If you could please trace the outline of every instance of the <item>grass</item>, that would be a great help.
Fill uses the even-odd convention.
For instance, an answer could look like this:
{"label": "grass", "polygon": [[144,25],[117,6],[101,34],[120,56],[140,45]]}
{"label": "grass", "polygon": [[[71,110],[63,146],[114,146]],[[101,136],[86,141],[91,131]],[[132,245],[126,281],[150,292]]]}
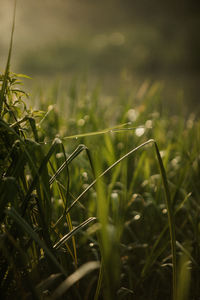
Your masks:
{"label": "grass", "polygon": [[55,88],[40,95],[40,106],[37,111],[27,107],[27,95],[20,87],[22,75],[10,73],[10,64],[14,26],[14,20],[10,46],[5,72],[1,75],[0,110],[0,215],[1,225],[0,246],[1,294],[4,299],[10,299],[14,294],[16,299],[169,299],[177,300],[197,299],[199,295],[199,254],[200,250],[199,229],[199,168],[200,123],[194,114],[187,116],[175,115],[163,108],[160,85],[156,83],[149,86],[143,85],[136,97],[131,89],[118,95],[118,99],[104,99],[98,88],[92,89],[83,82],[73,81],[68,91]]}

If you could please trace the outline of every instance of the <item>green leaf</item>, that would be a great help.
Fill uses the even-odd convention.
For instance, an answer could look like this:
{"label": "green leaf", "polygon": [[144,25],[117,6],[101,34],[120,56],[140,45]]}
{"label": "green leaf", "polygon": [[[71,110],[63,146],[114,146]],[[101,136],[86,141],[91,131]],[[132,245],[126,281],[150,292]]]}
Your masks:
{"label": "green leaf", "polygon": [[171,200],[167,177],[165,170],[160,153],[156,142],[154,141],[155,148],[158,161],[162,178],[165,192],[166,198],[166,202],[168,214],[168,219],[170,234],[171,245],[172,255],[173,276],[173,299],[176,300],[177,286],[177,268],[176,249],[176,244],[175,225],[174,214],[172,205]]}
{"label": "green leaf", "polygon": [[58,269],[59,269],[66,277],[67,273],[59,263],[56,257],[46,245],[39,237],[38,235],[25,220],[25,219],[20,216],[16,210],[12,207],[5,210],[5,213],[15,221],[34,241],[41,247],[49,258]]}

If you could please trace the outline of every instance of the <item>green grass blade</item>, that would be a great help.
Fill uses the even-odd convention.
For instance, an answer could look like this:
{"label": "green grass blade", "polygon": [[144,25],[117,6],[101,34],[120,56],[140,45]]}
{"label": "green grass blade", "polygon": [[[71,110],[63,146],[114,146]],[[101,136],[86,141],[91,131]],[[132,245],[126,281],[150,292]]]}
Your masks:
{"label": "green grass blade", "polygon": [[[23,203],[22,205],[23,209],[23,216],[24,214],[28,204],[28,202],[30,198],[31,194],[35,188],[38,181],[40,177],[40,175],[46,166],[54,152],[58,144],[62,143],[61,142],[59,139],[55,139],[47,154],[46,155],[43,159],[38,170],[36,170],[36,174],[30,186]],[[48,190],[49,188],[49,182],[45,184],[48,185]],[[34,168],[35,170],[35,165]]]}
{"label": "green grass blade", "polygon": [[41,247],[49,258],[58,269],[66,276],[67,276],[67,273],[59,263],[57,260],[57,259],[46,245],[39,237],[38,235],[31,227],[18,213],[14,208],[9,208],[5,210],[6,214],[12,218],[31,238]]}
{"label": "green grass blade", "polygon": [[180,242],[176,241],[176,244],[177,246],[188,259],[190,259],[197,268],[200,269],[200,267],[196,260],[194,259],[190,252],[190,251],[187,250]]}
{"label": "green grass blade", "polygon": [[59,298],[73,285],[86,275],[94,270],[99,268],[100,266],[99,262],[97,261],[91,261],[87,263],[86,263],[83,265],[72,274],[64,281],[59,285],[59,286],[54,292],[52,296],[52,300],[58,299]]}
{"label": "green grass blade", "polygon": [[[83,151],[86,150],[86,151],[88,155],[88,148],[84,145],[80,144],[69,157],[65,161],[59,168],[56,172],[51,178],[49,182],[50,185],[54,182],[58,175],[63,171],[66,166],[70,164],[73,160],[74,159]],[[93,170],[93,168],[92,161],[89,153],[89,160],[92,167]]]}
{"label": "green grass blade", "polygon": [[71,139],[75,139],[85,137],[101,135],[106,133],[113,132],[118,132],[126,130],[131,130],[135,129],[135,127],[131,128],[121,128],[123,127],[130,124],[129,122],[127,123],[121,124],[117,126],[112,127],[98,131],[84,133],[82,134],[73,135],[61,138],[64,140]]}
{"label": "green grass blade", "polygon": [[177,274],[176,253],[176,246],[175,229],[174,216],[173,214],[171,201],[167,178],[163,163],[162,164],[162,159],[160,155],[158,147],[156,143],[153,139],[150,139],[137,147],[133,149],[126,154],[118,160],[108,168],[95,179],[73,202],[67,210],[66,213],[68,213],[74,206],[83,196],[89,190],[96,184],[96,182],[122,161],[135,152],[146,145],[152,143],[155,145],[156,154],[158,159],[160,169],[164,187],[166,197],[166,201],[168,213],[168,217],[170,233],[171,241],[172,256],[173,272],[173,296],[174,300],[176,299],[176,282]]}
{"label": "green grass blade", "polygon": [[34,133],[34,138],[36,142],[39,142],[38,133],[37,132],[35,119],[30,117],[28,119],[31,127],[32,129],[33,135]]}
{"label": "green grass blade", "polygon": [[176,250],[176,244],[175,225],[174,214],[172,205],[171,200],[169,188],[168,184],[167,177],[165,170],[160,153],[156,142],[154,141],[155,148],[158,161],[162,178],[165,192],[166,198],[166,202],[168,214],[168,218],[170,234],[171,245],[172,255],[173,278],[173,299],[176,300],[177,286],[177,269]]}
{"label": "green grass blade", "polygon": [[[25,283],[26,281],[26,285],[29,295],[31,294],[32,298],[32,299],[36,300],[40,299],[34,285],[34,283],[27,269],[27,264],[29,263],[27,254],[26,249],[22,249],[18,238],[17,240],[15,235],[13,236],[11,232],[7,230],[5,234],[7,238],[0,242],[1,253],[2,251],[7,260],[8,264],[10,270],[16,274],[16,278],[18,276],[17,273],[20,272],[19,269],[23,270],[23,279]],[[18,281],[18,290],[22,289],[23,290],[25,286],[24,286],[22,281]],[[4,274],[3,281],[7,279],[6,278],[8,274]],[[8,239],[10,243],[13,247],[8,247]],[[18,253],[17,258],[16,260],[16,253]],[[2,273],[2,268],[1,271]]]}
{"label": "green grass blade", "polygon": [[58,249],[65,243],[81,229],[83,228],[92,222],[96,220],[96,218],[95,217],[91,217],[85,221],[84,222],[80,224],[72,230],[67,234],[60,239],[53,247],[53,248]]}
{"label": "green grass blade", "polygon": [[156,260],[166,248],[168,244],[168,240],[166,243],[165,241],[165,247],[159,248],[158,247],[163,239],[164,238],[169,226],[166,224],[159,236],[156,240],[154,244],[150,253],[150,254],[146,260],[146,261],[141,273],[141,277],[144,278],[146,276],[147,272],[150,268],[155,262]]}
{"label": "green grass blade", "polygon": [[99,273],[97,286],[94,298],[94,300],[98,300],[99,297],[102,284],[103,274],[103,262],[101,262]]}
{"label": "green grass blade", "polygon": [[191,262],[189,259],[189,253],[186,253],[189,251],[184,251],[180,257],[179,263],[178,266],[178,272],[177,289],[177,300],[186,300],[191,299],[189,295],[190,295],[191,277],[191,268],[190,266]]}
{"label": "green grass blade", "polygon": [[66,213],[68,213],[74,206],[85,194],[86,193],[95,185],[98,180],[104,176],[116,166],[122,161],[128,157],[132,154],[146,145],[152,143],[154,143],[154,140],[151,139],[147,141],[133,149],[126,154],[122,157],[119,159],[109,167],[102,173],[86,188],[73,202],[67,210]]}
{"label": "green grass blade", "polygon": [[[42,201],[37,201],[39,211],[40,215],[41,224],[43,228],[43,233],[46,241],[50,248],[51,244],[48,230],[48,226],[50,222],[51,216],[51,205],[50,192],[49,179],[46,165],[48,161],[54,150],[54,147],[51,148],[47,155],[43,160],[41,164],[39,171],[35,166],[34,159],[35,155],[33,155],[34,147],[32,146],[41,147],[41,145],[29,140],[25,140],[21,138],[19,134],[16,133],[14,129],[10,127],[7,123],[0,119],[0,125],[6,129],[8,133],[12,133],[15,138],[15,143],[19,143],[21,148],[22,154],[25,155],[24,159],[29,166],[36,178],[34,182],[30,187],[27,193],[26,197],[24,197],[22,204],[22,211],[24,216],[25,211],[28,204],[29,198],[34,188],[36,188],[39,196],[41,198],[43,199],[43,208],[49,207],[46,210],[42,208]],[[41,177],[41,171],[42,173],[42,183],[41,188],[37,183],[37,179]],[[58,141],[56,140],[54,144],[56,145]],[[41,155],[41,149],[39,149],[40,153]],[[43,196],[41,197],[41,191]],[[43,216],[45,211],[45,217]],[[19,165],[20,158],[18,162]]]}
{"label": "green grass blade", "polygon": [[13,38],[15,25],[16,9],[16,6],[17,0],[15,0],[14,5],[13,19],[12,26],[10,42],[8,55],[6,67],[3,80],[2,87],[0,93],[0,116],[2,115],[3,103],[4,102],[6,102],[5,95],[7,87],[7,81],[10,69],[10,63],[12,51],[13,42]]}
{"label": "green grass blade", "polygon": [[54,282],[62,276],[62,273],[55,273],[57,274],[52,274],[47,278],[45,279],[36,286],[36,288],[37,292],[41,294],[42,292],[46,290],[54,284]]}
{"label": "green grass blade", "polygon": [[[136,129],[140,127],[143,128],[145,127],[143,126],[131,127],[121,128],[123,127],[132,124],[129,122],[122,124],[112,127],[107,128],[99,131],[90,132],[78,134],[64,137],[61,138],[61,140],[75,139],[87,137],[94,136],[103,135],[107,133],[120,133],[126,131],[131,131]],[[51,140],[47,140],[49,141],[45,141],[45,143],[50,143],[53,141]],[[49,114],[49,110],[45,116],[45,119],[48,114]],[[42,118],[42,121],[38,124],[40,125],[43,120]]]}
{"label": "green grass blade", "polygon": [[[146,261],[142,271],[141,274],[142,277],[146,277],[145,276],[147,272],[150,268],[155,262],[157,258],[161,255],[161,251],[158,249],[157,249],[161,242],[165,237],[165,235],[169,227],[169,226],[168,222],[163,229],[159,236],[156,240],[153,246],[149,256],[148,257]],[[181,209],[184,204],[188,199],[191,195],[191,193],[190,193],[186,195],[186,196],[176,209],[175,212],[175,216],[180,209]],[[194,261],[192,257],[191,256],[191,261],[192,259],[194,263]],[[166,245],[167,247],[167,244]],[[164,251],[164,248],[163,249]],[[195,263],[196,265],[196,262]]]}

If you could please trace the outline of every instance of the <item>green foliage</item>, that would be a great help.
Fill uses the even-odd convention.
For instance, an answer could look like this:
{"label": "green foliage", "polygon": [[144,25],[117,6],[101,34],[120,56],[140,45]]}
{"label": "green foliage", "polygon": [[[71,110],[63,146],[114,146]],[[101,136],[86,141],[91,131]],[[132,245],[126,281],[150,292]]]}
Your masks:
{"label": "green foliage", "polygon": [[[200,243],[199,236],[199,213],[200,207],[198,203],[200,183],[199,179],[200,163],[199,151],[200,139],[200,124],[193,114],[186,118],[172,115],[164,110],[161,98],[161,88],[157,83],[151,86],[143,85],[135,98],[131,90],[129,95],[120,95],[118,100],[102,99],[98,89],[91,91],[84,82],[78,87],[74,80],[67,96],[64,91],[57,106],[47,102],[40,105],[47,113],[27,108],[26,100],[28,95],[18,86],[23,75],[11,73],[9,68],[11,55],[12,35],[6,70],[0,77],[1,86],[0,101],[0,233],[0,288],[3,299],[10,299],[14,294],[16,299],[168,299],[196,299],[200,293],[199,286]],[[185,294],[181,293],[184,286]],[[52,98],[56,97],[53,91]]]}
{"label": "green foliage", "polygon": [[[91,160],[88,150],[84,145],[80,146],[67,159],[62,143],[58,138],[53,141],[52,145],[47,148],[43,142],[41,142],[44,133],[40,134],[40,122],[37,122],[37,115],[41,115],[42,112],[36,112],[28,110],[23,99],[26,93],[14,87],[19,83],[20,75],[8,73],[7,77],[6,90],[0,123],[1,133],[1,182],[0,186],[1,196],[0,202],[1,210],[1,257],[2,273],[1,290],[4,298],[8,298],[14,293],[19,297],[26,297],[30,294],[36,298],[40,297],[36,286],[42,279],[57,271],[61,272],[62,276],[67,276],[68,272],[74,269],[73,263],[77,266],[76,242],[74,236],[78,231],[82,231],[85,226],[95,220],[95,218],[91,218],[81,223],[75,228],[73,228],[70,215],[66,214],[67,202],[70,198],[68,190],[69,186],[63,184],[57,178],[64,168],[68,168],[68,166],[79,153],[86,149],[89,159]],[[55,154],[60,154],[60,148],[64,157],[64,161],[60,166]],[[51,187],[56,180],[57,188]],[[59,166],[58,169],[54,173],[55,166]],[[2,75],[2,81],[4,82],[5,75]],[[40,296],[43,292],[40,287]],[[69,180],[69,175],[67,171],[68,182]],[[27,280],[28,286],[24,285]],[[68,234],[65,233],[68,227]],[[60,209],[63,205],[63,211]],[[63,253],[67,251],[68,255]],[[17,289],[19,284],[20,290]]]}
{"label": "green foliage", "polygon": [[[150,295],[155,299],[172,297],[172,286],[176,300],[176,282],[178,278],[178,295],[185,279],[184,274],[191,277],[190,283],[187,287],[187,292],[190,296],[190,285],[193,294],[198,295],[199,289],[196,283],[198,276],[199,227],[198,222],[198,206],[197,201],[199,185],[199,159],[197,154],[199,149],[199,123],[192,114],[185,123],[179,118],[165,114],[160,117],[160,113],[156,110],[160,104],[154,104],[156,88],[152,87],[148,90],[142,103],[135,103],[134,110],[130,100],[121,117],[121,126],[109,127],[109,118],[99,119],[106,130],[93,131],[99,127],[98,114],[102,114],[102,107],[96,110],[83,94],[76,103],[76,108],[68,121],[60,117],[57,129],[64,135],[51,141],[52,136],[46,135],[46,129],[51,132],[53,114],[59,114],[53,107],[47,115],[40,111],[33,111],[27,108],[24,98],[28,95],[15,87],[19,82],[19,76],[15,74],[8,74],[7,95],[0,122],[1,128],[1,195],[0,199],[1,237],[1,290],[5,298],[9,298],[14,292],[17,296],[42,298],[47,292],[55,297],[60,293],[68,297],[80,298],[84,290],[86,299],[95,298],[111,299],[115,297],[122,299],[142,299]],[[94,259],[101,262],[99,278],[93,264],[89,264],[79,283],[70,284],[70,278],[82,273],[81,265]],[[176,257],[184,254],[184,260],[180,277],[176,267]],[[167,150],[159,151],[156,143],[150,137],[159,140],[160,147]],[[86,290],[87,282],[86,275],[90,277],[91,285]],[[184,265],[190,263],[192,271],[188,272]],[[156,163],[156,155],[161,169],[161,177]],[[184,243],[189,243],[190,251],[185,250]],[[153,152],[152,143],[156,145],[156,152]],[[75,147],[71,154],[65,150],[66,146],[70,152]],[[165,190],[167,202],[163,199]],[[87,100],[87,108],[82,104]],[[67,125],[65,131],[61,124]],[[168,211],[169,221],[165,218]],[[170,251],[170,241],[173,247]],[[171,237],[168,233],[169,226]],[[86,230],[87,225],[91,226]]]}

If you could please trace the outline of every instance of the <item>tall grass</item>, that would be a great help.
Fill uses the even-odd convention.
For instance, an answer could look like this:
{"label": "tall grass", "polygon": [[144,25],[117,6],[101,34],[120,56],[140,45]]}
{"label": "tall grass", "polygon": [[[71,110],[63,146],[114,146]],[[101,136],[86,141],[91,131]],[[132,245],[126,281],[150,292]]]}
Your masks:
{"label": "tall grass", "polygon": [[[0,246],[1,294],[4,300],[14,296],[20,299],[178,299],[197,299],[199,292],[199,253],[200,249],[199,230],[199,168],[200,123],[192,114],[186,119],[163,112],[160,86],[156,84],[148,87],[139,99],[134,99],[130,90],[130,96],[121,96],[114,104],[102,100],[98,90],[91,90],[73,83],[68,94],[64,91],[59,100],[59,104],[53,105],[47,99],[37,111],[26,107],[27,94],[19,87],[22,75],[10,73],[10,64],[14,26],[13,22],[10,46],[5,72],[1,76],[0,115],[0,211],[1,227]],[[66,111],[65,118],[59,110]],[[125,97],[127,106],[122,106]]]}

